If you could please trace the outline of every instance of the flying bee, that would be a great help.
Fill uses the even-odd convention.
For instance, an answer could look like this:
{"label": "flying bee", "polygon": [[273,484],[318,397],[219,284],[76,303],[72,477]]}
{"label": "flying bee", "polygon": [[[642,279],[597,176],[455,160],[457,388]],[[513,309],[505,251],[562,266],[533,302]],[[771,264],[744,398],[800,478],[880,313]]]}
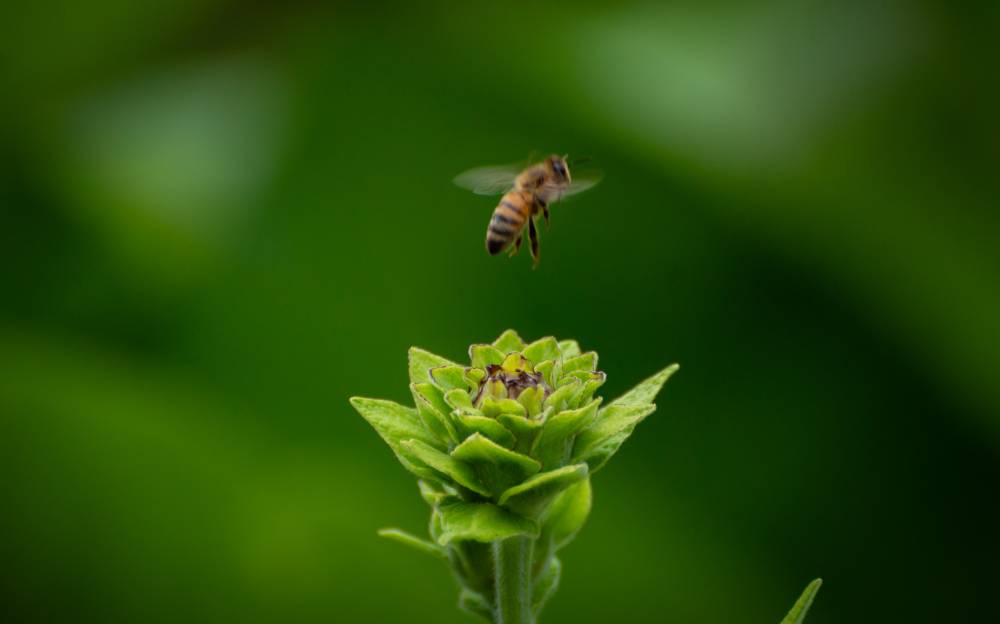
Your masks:
{"label": "flying bee", "polygon": [[566,156],[551,155],[541,162],[522,169],[516,166],[496,166],[475,168],[461,174],[454,179],[455,184],[481,195],[503,194],[489,222],[485,243],[488,253],[494,256],[510,246],[510,256],[516,255],[527,233],[534,268],[539,261],[539,239],[536,221],[539,216],[543,217],[548,228],[550,221],[549,206],[556,201],[588,189],[599,181],[600,175],[595,173],[574,180],[571,176]]}

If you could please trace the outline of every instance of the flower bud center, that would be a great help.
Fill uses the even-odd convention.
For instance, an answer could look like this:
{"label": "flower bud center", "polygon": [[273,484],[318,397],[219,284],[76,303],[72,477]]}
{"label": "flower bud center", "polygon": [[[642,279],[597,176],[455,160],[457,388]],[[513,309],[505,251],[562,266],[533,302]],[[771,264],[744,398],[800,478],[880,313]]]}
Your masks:
{"label": "flower bud center", "polygon": [[527,388],[541,388],[546,397],[553,391],[545,382],[542,374],[534,371],[533,364],[519,353],[510,353],[501,364],[491,364],[486,366],[486,375],[482,380],[474,402],[477,406],[481,405],[484,398],[488,396],[498,399],[508,398],[516,400]]}

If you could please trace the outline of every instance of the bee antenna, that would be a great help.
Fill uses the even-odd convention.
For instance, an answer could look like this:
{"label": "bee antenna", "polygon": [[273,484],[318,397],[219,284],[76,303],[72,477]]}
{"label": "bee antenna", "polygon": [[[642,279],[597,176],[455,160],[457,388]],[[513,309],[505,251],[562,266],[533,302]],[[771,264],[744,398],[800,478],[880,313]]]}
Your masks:
{"label": "bee antenna", "polygon": [[575,165],[588,162],[592,160],[592,157],[588,156],[581,156],[583,157],[578,157],[571,160],[568,162],[572,165]]}

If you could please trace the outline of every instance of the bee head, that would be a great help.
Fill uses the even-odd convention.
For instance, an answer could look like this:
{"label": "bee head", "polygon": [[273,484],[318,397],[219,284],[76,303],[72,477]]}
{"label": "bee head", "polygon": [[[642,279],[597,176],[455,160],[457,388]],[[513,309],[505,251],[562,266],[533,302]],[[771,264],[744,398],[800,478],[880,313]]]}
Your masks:
{"label": "bee head", "polygon": [[552,155],[548,159],[548,164],[553,176],[558,183],[567,184],[571,181],[568,164],[567,164],[565,156]]}

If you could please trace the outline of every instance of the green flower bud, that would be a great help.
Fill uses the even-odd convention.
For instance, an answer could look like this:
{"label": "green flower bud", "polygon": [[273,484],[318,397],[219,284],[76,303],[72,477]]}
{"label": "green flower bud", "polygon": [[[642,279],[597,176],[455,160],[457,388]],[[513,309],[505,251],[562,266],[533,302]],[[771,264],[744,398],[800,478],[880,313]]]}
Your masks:
{"label": "green flower bud", "polygon": [[[492,343],[472,345],[469,350],[470,366],[462,366],[417,348],[410,349],[409,373],[415,408],[375,399],[351,398],[351,403],[391,448],[403,466],[419,479],[421,496],[431,508],[430,541],[390,528],[379,533],[449,562],[461,587],[460,606],[472,613],[507,624],[532,622],[556,587],[562,566],[555,554],[572,540],[589,515],[591,491],[589,477],[614,455],[639,422],[655,410],[653,399],[677,366],[669,366],[610,404],[595,395],[607,377],[597,369],[597,353],[581,351],[575,340],[558,341],[550,337],[527,344],[510,329]],[[516,573],[522,577],[514,590],[499,580]]]}

